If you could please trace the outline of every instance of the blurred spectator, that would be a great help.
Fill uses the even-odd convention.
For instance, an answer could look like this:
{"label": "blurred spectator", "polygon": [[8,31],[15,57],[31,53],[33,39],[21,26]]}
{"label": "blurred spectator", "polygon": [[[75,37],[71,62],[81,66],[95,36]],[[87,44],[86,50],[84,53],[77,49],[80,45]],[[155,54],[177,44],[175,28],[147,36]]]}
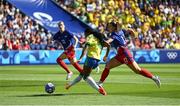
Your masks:
{"label": "blurred spectator", "polygon": [[177,40],[174,42],[174,49],[180,49],[180,38],[179,39],[175,39]]}
{"label": "blurred spectator", "polygon": [[22,50],[30,50],[31,49],[29,44],[28,41],[25,41],[22,47]]}
{"label": "blurred spectator", "polygon": [[0,32],[0,50],[2,50],[3,49],[4,39],[2,35],[1,34]]}
{"label": "blurred spectator", "polygon": [[13,42],[12,49],[15,50],[21,50],[22,48],[20,43],[18,39],[17,40]]}

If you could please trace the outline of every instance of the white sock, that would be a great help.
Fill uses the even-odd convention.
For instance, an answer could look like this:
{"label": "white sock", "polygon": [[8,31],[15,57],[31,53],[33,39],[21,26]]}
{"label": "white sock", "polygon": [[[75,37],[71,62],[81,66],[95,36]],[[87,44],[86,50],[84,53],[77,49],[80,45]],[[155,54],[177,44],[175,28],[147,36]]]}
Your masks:
{"label": "white sock", "polygon": [[99,87],[96,83],[92,77],[88,76],[85,81],[92,87],[98,91],[99,89]]}
{"label": "white sock", "polygon": [[79,80],[80,82],[83,77],[84,76],[80,75],[79,76],[75,78],[72,82],[69,83],[70,86],[72,86],[79,82]]}

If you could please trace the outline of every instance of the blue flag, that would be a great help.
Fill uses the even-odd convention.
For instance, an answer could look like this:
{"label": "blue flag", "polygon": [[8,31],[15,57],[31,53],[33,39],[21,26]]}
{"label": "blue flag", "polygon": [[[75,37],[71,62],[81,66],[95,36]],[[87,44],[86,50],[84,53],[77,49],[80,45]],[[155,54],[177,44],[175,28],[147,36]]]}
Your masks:
{"label": "blue flag", "polygon": [[57,23],[61,20],[62,21],[64,21],[66,28],[70,31],[76,33],[80,33],[84,31],[86,27],[88,27],[87,25],[76,18],[68,12],[56,4],[54,1],[50,0],[6,0],[28,16],[35,20],[42,26],[48,30],[54,33],[58,31],[58,27]]}

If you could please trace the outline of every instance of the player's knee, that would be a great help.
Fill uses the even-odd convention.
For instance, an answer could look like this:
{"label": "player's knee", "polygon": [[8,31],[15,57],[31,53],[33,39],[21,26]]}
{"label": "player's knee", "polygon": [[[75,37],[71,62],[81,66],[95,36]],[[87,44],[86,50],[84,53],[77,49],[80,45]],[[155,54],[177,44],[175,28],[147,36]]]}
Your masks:
{"label": "player's knee", "polygon": [[62,61],[62,59],[61,58],[57,58],[56,61],[58,63]]}
{"label": "player's knee", "polygon": [[110,65],[106,65],[105,68],[109,70],[113,69],[112,68]]}

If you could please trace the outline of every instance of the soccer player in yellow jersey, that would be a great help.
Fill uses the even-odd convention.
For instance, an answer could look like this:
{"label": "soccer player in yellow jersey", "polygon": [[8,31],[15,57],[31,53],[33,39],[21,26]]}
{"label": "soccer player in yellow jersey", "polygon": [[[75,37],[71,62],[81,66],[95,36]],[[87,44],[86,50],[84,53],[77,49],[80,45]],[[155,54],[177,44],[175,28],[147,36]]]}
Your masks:
{"label": "soccer player in yellow jersey", "polygon": [[66,89],[68,89],[72,86],[77,83],[83,78],[86,82],[100,93],[104,95],[106,95],[106,91],[100,86],[99,87],[90,75],[91,71],[96,68],[99,64],[101,54],[103,47],[107,47],[107,50],[105,55],[103,59],[103,61],[106,61],[108,54],[110,50],[110,45],[103,40],[103,35],[97,32],[92,30],[93,29],[87,29],[85,30],[86,42],[84,49],[83,47],[82,53],[79,60],[80,62],[81,60],[86,53],[87,50],[87,55],[83,68],[83,73],[82,73],[76,78],[71,82],[66,85]]}

